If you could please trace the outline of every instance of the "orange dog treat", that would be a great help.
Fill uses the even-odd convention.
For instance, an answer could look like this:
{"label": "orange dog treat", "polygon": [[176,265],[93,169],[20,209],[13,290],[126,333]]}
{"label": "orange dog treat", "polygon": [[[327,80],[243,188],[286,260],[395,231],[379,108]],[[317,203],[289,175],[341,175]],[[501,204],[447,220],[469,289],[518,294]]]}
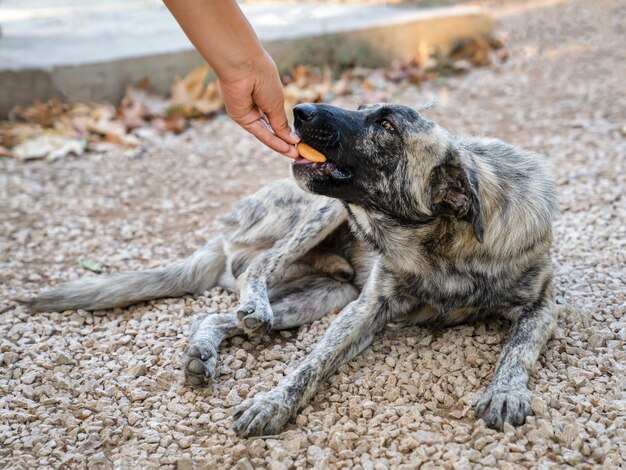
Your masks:
{"label": "orange dog treat", "polygon": [[308,145],[302,142],[297,144],[297,149],[301,157],[312,162],[325,162],[327,159],[325,155]]}

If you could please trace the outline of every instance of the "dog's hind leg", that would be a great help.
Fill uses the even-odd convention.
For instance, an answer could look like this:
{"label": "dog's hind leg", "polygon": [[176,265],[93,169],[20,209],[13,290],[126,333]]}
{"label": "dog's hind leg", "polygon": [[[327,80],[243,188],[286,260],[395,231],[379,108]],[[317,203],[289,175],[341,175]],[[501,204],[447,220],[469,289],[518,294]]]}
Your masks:
{"label": "dog's hind leg", "polygon": [[187,258],[173,263],[160,269],[138,272],[123,273],[85,278],[70,282],[46,291],[26,302],[32,311],[61,311],[71,309],[97,310],[125,306],[142,301],[165,297],[178,297],[190,293],[201,293],[214,286],[225,268],[225,258],[222,237],[210,241]]}
{"label": "dog's hind leg", "polygon": [[[269,295],[274,315],[273,329],[277,330],[293,328],[316,320],[336,309],[341,309],[358,296],[358,290],[351,284],[337,281],[328,277],[311,274],[270,290]],[[194,385],[202,385],[207,383],[213,378],[217,361],[219,344],[226,338],[245,333],[240,327],[235,313],[203,315],[196,318],[192,324],[186,352],[183,359],[183,367],[187,382]]]}
{"label": "dog's hind leg", "polygon": [[268,288],[281,279],[283,271],[289,266],[319,244],[342,224],[346,219],[346,213],[344,208],[337,200],[324,200],[319,207],[313,208],[306,218],[301,221],[292,235],[275,243],[273,247],[265,251],[252,262],[238,280],[240,301],[237,317],[247,334],[256,334],[271,329],[273,322],[273,317],[268,294]]}
{"label": "dog's hind leg", "polygon": [[352,284],[331,279],[325,276],[311,275],[299,279],[295,282],[278,286],[269,290],[269,294],[274,316],[273,330],[280,330],[292,328],[315,321],[332,312],[341,310],[349,303],[357,298],[360,291]]}
{"label": "dog's hind leg", "polygon": [[542,296],[539,300],[532,305],[516,309],[506,315],[513,320],[510,332],[510,338],[508,344],[504,347],[497,365],[493,380],[479,400],[475,412],[476,418],[482,418],[489,427],[501,430],[505,422],[514,425],[522,425],[527,415],[532,415],[531,402],[531,395],[527,387],[530,373],[534,367],[541,350],[550,337],[556,325],[557,316],[555,306],[552,300],[546,296]]}

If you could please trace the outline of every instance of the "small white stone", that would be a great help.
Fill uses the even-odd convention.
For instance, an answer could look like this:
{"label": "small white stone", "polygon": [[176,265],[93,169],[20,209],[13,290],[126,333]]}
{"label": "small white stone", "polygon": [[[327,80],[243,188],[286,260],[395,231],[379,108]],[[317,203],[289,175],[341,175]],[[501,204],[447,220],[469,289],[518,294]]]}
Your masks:
{"label": "small white stone", "polygon": [[192,438],[187,436],[186,436],[178,440],[178,444],[181,449],[186,449],[192,446]]}
{"label": "small white stone", "polygon": [[326,456],[323,450],[319,447],[315,445],[310,445],[307,450],[307,462],[312,466],[318,468],[322,465],[325,460]]}
{"label": "small white stone", "polygon": [[134,425],[138,423],[141,419],[141,415],[137,414],[139,413],[130,412],[128,416],[128,420],[129,424]]}
{"label": "small white stone", "polygon": [[176,402],[172,402],[168,403],[167,408],[169,411],[178,415],[184,417],[188,416],[190,414],[190,410]]}
{"label": "small white stone", "polygon": [[250,462],[248,458],[243,458],[239,460],[235,466],[236,470],[254,470],[254,467]]}
{"label": "small white stone", "polygon": [[147,391],[139,389],[132,389],[130,393],[130,397],[133,402],[146,400],[145,399],[150,395]]}
{"label": "small white stone", "polygon": [[75,364],[75,361],[71,356],[64,352],[58,352],[55,359],[55,364],[60,365],[71,365]]}
{"label": "small white stone", "polygon": [[232,389],[228,394],[226,398],[225,403],[229,406],[235,406],[241,403],[243,400],[238,394],[236,389]]}
{"label": "small white stone", "polygon": [[37,371],[31,371],[26,373],[21,376],[20,380],[22,383],[30,385],[31,384],[36,380],[38,375]]}
{"label": "small white stone", "polygon": [[2,358],[3,363],[8,366],[13,364],[17,362],[19,358],[19,355],[14,352],[11,351],[3,353]]}

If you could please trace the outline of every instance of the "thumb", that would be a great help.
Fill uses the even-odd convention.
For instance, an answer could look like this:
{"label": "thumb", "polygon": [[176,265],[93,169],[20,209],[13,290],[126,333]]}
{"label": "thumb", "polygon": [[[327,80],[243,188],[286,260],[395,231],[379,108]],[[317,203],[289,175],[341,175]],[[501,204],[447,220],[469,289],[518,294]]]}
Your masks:
{"label": "thumb", "polygon": [[300,139],[290,129],[284,108],[282,105],[278,107],[264,111],[268,121],[274,132],[277,136],[286,142],[293,144],[298,143]]}

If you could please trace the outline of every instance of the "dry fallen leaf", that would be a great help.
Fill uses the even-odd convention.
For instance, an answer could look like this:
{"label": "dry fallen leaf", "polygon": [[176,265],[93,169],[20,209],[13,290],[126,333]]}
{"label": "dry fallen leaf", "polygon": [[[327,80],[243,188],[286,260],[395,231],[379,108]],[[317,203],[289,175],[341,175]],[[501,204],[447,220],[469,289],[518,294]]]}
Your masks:
{"label": "dry fallen leaf", "polygon": [[150,82],[145,78],[135,86],[131,86],[127,87],[124,97],[118,109],[118,117],[125,126],[128,131],[138,128],[150,125],[149,121],[153,118],[165,116],[170,105],[168,101],[152,92]]}
{"label": "dry fallen leaf", "polygon": [[144,126],[148,123],[144,119],[147,113],[144,107],[140,101],[131,99],[127,90],[126,96],[122,100],[118,112],[119,118],[128,131]]}
{"label": "dry fallen leaf", "polygon": [[194,117],[200,115],[209,115],[220,111],[223,107],[223,102],[220,94],[218,85],[216,81],[205,83],[209,73],[209,65],[205,65],[196,68],[183,78],[177,77],[172,85],[170,103],[171,107],[181,114],[188,117]]}
{"label": "dry fallen leaf", "polygon": [[44,127],[51,127],[58,118],[67,112],[71,105],[67,103],[63,103],[56,99],[53,99],[43,103],[37,102],[28,106],[15,107],[10,113],[10,120],[27,122],[33,124],[38,124]]}
{"label": "dry fallen leaf", "polygon": [[[285,108],[288,112],[297,104],[306,102],[313,103],[326,101],[336,94],[333,89],[330,68],[324,67],[323,74],[307,66],[300,65],[294,69],[291,75],[285,78],[286,85],[284,86]],[[348,88],[344,83],[344,87],[338,86],[335,91],[340,92]]]}
{"label": "dry fallen leaf", "polygon": [[43,132],[43,128],[39,124],[5,122],[0,125],[0,145],[10,148],[15,146],[37,135],[39,135]]}
{"label": "dry fallen leaf", "polygon": [[457,41],[450,51],[449,58],[451,62],[461,60],[465,60],[476,66],[485,66],[491,63],[490,53],[495,49],[500,47],[502,45],[500,41],[481,38],[466,38]]}
{"label": "dry fallen leaf", "polygon": [[105,141],[126,146],[134,146],[140,144],[137,138],[131,134],[128,134],[126,127],[121,121],[108,119],[104,117],[98,120],[90,122],[88,127],[91,132],[97,134],[102,137]]}
{"label": "dry fallen leaf", "polygon": [[172,113],[167,116],[163,117],[158,117],[154,118],[151,122],[151,127],[152,127],[160,132],[172,132],[177,134],[181,132],[186,129],[188,124],[188,120],[181,114]]}
{"label": "dry fallen leaf", "polygon": [[19,160],[26,160],[39,159],[54,160],[65,156],[69,154],[82,155],[86,147],[86,141],[68,138],[64,136],[45,134],[25,141],[12,149],[14,156]]}

